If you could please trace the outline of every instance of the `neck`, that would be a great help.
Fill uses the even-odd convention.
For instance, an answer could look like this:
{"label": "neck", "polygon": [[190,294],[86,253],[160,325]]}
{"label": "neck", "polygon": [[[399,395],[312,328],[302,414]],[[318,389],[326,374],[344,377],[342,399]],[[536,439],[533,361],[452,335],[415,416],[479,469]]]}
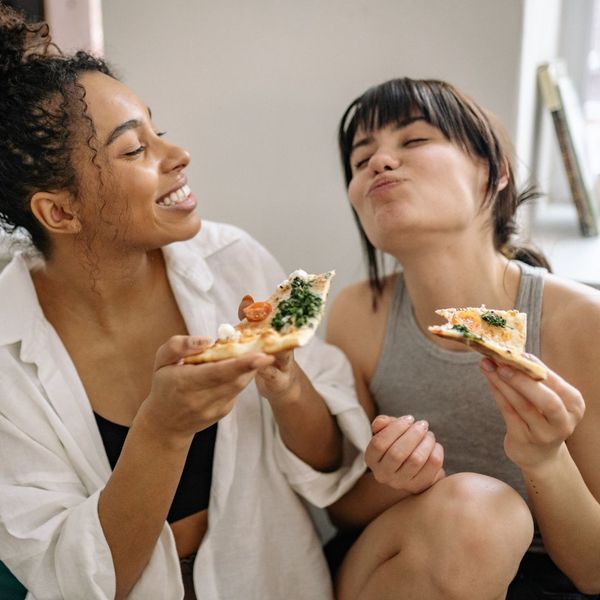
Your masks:
{"label": "neck", "polygon": [[443,318],[436,315],[435,310],[440,308],[473,306],[478,307],[484,304],[488,307],[503,310],[514,308],[520,280],[520,269],[497,251],[489,241],[480,240],[472,245],[460,240],[441,248],[430,245],[420,245],[429,248],[424,251],[405,253],[399,252],[396,257],[403,266],[405,282],[412,304],[415,317],[421,329],[425,331],[428,325],[445,322]]}
{"label": "neck", "polygon": [[109,329],[131,316],[131,307],[147,305],[151,291],[165,272],[164,263],[161,250],[123,254],[111,257],[88,255],[83,248],[66,248],[58,246],[53,252],[52,256],[43,267],[33,272],[32,276],[40,301],[48,318],[52,321],[51,315],[72,319],[80,319]]}

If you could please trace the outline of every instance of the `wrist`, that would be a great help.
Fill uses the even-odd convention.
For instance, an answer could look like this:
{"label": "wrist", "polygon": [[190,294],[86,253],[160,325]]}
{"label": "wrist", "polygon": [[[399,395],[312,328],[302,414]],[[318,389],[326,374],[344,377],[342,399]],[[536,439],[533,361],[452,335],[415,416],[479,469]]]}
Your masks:
{"label": "wrist", "polygon": [[148,445],[157,446],[166,451],[175,452],[188,452],[190,446],[193,438],[193,433],[172,431],[167,428],[145,409],[142,404],[132,423],[130,430],[137,437],[145,441]]}
{"label": "wrist", "polygon": [[522,475],[526,481],[545,481],[553,478],[557,470],[561,470],[568,461],[572,460],[569,452],[564,441],[555,451],[548,455],[545,459],[532,464],[521,467]]}

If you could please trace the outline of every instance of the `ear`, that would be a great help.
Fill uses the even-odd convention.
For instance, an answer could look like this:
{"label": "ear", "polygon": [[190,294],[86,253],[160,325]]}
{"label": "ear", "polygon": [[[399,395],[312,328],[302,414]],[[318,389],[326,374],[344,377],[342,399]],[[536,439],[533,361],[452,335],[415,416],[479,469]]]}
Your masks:
{"label": "ear", "polygon": [[68,192],[64,191],[53,192],[41,191],[34,194],[30,200],[30,204],[32,212],[36,218],[47,231],[57,234],[75,234],[80,232],[81,228],[81,223],[74,208],[72,195]]}
{"label": "ear", "polygon": [[497,192],[499,192],[505,188],[508,184],[511,176],[510,167],[507,159],[505,158],[503,161],[497,187]]}

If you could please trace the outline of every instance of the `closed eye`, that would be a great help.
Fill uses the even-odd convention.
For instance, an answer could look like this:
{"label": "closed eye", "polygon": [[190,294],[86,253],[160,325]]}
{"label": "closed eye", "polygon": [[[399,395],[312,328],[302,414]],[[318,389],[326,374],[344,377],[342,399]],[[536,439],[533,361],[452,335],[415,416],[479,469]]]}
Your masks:
{"label": "closed eye", "polygon": [[405,147],[406,146],[415,145],[428,141],[428,139],[426,138],[411,138],[404,142]]}
{"label": "closed eye", "polygon": [[133,157],[138,155],[144,152],[147,146],[141,145],[139,147],[132,151],[124,153],[125,156],[128,156]]}
{"label": "closed eye", "polygon": [[[139,147],[134,150],[127,152],[124,154],[125,156],[134,157],[138,155],[143,153],[145,151],[146,147],[145,145],[140,145]],[[159,131],[154,134],[158,137],[163,137],[168,132],[164,131]]]}
{"label": "closed eye", "polygon": [[366,166],[370,159],[370,157],[366,157],[358,161],[354,164],[354,168],[357,170],[361,169],[362,167]]}

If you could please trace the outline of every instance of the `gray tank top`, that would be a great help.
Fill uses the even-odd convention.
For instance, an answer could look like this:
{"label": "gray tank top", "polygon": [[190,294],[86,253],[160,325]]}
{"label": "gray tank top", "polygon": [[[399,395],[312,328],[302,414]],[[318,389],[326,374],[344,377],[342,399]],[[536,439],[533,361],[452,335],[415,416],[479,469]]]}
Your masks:
{"label": "gray tank top", "polygon": [[[506,456],[503,449],[505,427],[486,380],[479,370],[481,355],[475,352],[452,351],[439,347],[429,340],[419,328],[414,318],[411,302],[401,273],[394,291],[381,355],[373,378],[369,387],[380,413],[396,416],[411,414],[417,419],[426,419],[445,451],[445,469],[448,474],[465,471],[485,474],[499,479],[509,484],[527,499],[525,486],[519,470]],[[539,356],[540,323],[545,269],[532,267],[516,260],[521,270],[521,276],[515,309],[528,314],[526,351]]]}

